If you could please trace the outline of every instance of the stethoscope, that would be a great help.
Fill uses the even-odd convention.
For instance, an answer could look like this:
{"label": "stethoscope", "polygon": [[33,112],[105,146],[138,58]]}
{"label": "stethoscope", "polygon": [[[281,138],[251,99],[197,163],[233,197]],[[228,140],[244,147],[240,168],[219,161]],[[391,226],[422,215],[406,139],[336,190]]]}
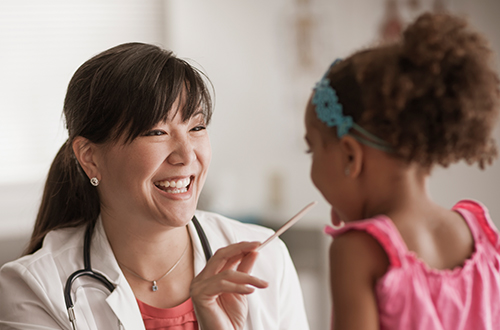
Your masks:
{"label": "stethoscope", "polygon": [[[90,246],[93,229],[95,224],[87,226],[85,234],[83,252],[84,268],[76,271],[69,276],[66,282],[64,293],[65,302],[69,319],[72,325],[73,330],[76,330],[76,319],[74,311],[74,304],[71,297],[71,290],[74,281],[80,277],[84,276],[88,276],[102,283],[110,292],[110,293],[114,291],[115,287],[105,276],[98,272],[92,270],[90,256]],[[211,258],[212,254],[211,248],[205,233],[199,222],[195,216],[193,216],[192,221],[195,227],[201,242],[202,246],[207,262]]]}

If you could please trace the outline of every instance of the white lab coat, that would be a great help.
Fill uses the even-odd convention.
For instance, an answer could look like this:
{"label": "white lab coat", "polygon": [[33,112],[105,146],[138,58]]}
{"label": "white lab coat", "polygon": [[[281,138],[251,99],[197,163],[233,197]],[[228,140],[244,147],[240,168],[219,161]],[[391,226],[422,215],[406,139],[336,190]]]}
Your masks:
{"label": "white lab coat", "polygon": [[[35,253],[6,264],[0,270],[0,330],[15,329],[32,330],[53,329],[71,329],[63,294],[66,278],[75,271],[83,268],[83,248],[84,228],[69,228],[51,232],[46,236],[42,248]],[[145,328],[135,297],[114,256],[101,223],[98,219],[91,245],[91,261],[93,269],[105,275],[117,287],[111,294],[97,281],[84,276],[75,281],[72,289],[78,330],[113,329],[140,330]],[[276,240],[261,251],[253,270],[252,274],[269,282],[269,288],[259,289],[248,296],[249,313],[245,330],[268,330],[272,329],[301,330],[309,329],[305,313],[301,290],[296,272],[284,243],[280,240]],[[196,215],[206,234],[213,251],[232,243],[243,241],[262,241],[273,233],[270,229],[238,222],[213,213],[197,211]],[[196,275],[204,268],[206,261],[200,241],[192,222],[189,227],[194,249],[194,266]],[[161,294],[161,285],[158,293]]]}

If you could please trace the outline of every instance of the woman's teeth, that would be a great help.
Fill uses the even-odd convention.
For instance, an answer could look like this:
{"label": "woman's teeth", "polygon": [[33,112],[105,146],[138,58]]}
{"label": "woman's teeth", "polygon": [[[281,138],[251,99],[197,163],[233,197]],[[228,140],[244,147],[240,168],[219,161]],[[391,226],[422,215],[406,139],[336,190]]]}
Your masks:
{"label": "woman's teeth", "polygon": [[170,189],[162,189],[169,193],[182,193],[187,192],[187,186],[190,184],[191,180],[190,178],[184,178],[186,179],[177,180],[177,181],[173,180],[169,180],[161,181],[156,183],[157,186],[167,188],[172,188]]}

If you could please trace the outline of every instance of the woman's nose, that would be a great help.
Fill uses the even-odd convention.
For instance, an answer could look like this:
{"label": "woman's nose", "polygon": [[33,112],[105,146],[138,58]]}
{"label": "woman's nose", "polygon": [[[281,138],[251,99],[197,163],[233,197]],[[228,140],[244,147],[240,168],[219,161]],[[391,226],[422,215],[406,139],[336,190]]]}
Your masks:
{"label": "woman's nose", "polygon": [[168,162],[173,165],[187,165],[194,161],[196,157],[195,151],[193,146],[188,139],[180,138],[173,141],[173,147],[167,159]]}

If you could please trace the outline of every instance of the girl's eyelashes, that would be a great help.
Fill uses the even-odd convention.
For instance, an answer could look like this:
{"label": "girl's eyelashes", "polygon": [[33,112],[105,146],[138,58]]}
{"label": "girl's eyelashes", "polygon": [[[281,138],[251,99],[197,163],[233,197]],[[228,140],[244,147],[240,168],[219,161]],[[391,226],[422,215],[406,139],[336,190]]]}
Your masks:
{"label": "girl's eyelashes", "polygon": [[313,151],[309,148],[308,147],[305,151],[306,154],[311,154],[312,152]]}

